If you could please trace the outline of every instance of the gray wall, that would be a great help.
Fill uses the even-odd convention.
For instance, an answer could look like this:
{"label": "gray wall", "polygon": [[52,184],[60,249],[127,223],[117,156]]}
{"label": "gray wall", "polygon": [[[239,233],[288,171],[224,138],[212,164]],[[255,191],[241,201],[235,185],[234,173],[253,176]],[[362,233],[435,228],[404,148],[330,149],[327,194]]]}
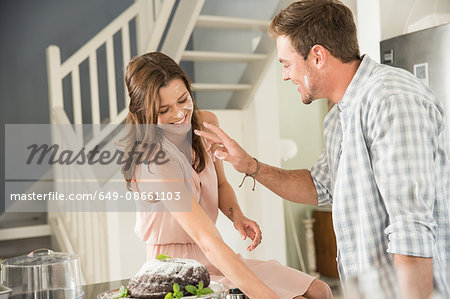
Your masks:
{"label": "gray wall", "polygon": [[128,7],[134,0],[0,0],[0,35],[1,39],[0,56],[0,116],[2,128],[0,130],[0,182],[0,212],[4,210],[4,124],[24,124],[49,123],[48,95],[45,50],[48,45],[55,44],[61,48],[62,62]]}

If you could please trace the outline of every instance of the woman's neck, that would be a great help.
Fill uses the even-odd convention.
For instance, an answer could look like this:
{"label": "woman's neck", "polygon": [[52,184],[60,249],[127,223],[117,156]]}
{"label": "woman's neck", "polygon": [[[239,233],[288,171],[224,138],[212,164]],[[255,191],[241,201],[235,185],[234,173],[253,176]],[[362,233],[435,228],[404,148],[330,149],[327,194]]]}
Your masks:
{"label": "woman's neck", "polygon": [[179,134],[171,132],[164,132],[164,136],[171,142],[178,147],[182,146],[186,141],[187,137],[185,134]]}
{"label": "woman's neck", "polygon": [[185,154],[188,159],[191,159],[192,152],[191,151],[191,145],[188,139],[190,135],[189,133],[187,134],[182,134],[171,132],[164,132],[164,136],[172,143],[184,154]]}

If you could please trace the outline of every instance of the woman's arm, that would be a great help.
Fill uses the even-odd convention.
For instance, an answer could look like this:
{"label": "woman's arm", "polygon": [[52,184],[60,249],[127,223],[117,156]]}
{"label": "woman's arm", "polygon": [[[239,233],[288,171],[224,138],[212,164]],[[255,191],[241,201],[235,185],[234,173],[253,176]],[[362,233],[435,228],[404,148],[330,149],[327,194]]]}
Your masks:
{"label": "woman's arm", "polygon": [[[219,159],[215,159],[214,164],[217,176],[218,182],[219,208],[225,216],[229,218],[233,223],[235,227],[240,233],[243,240],[244,240],[248,237],[254,242],[247,248],[248,252],[254,249],[261,243],[262,235],[259,226],[256,222],[245,217],[240,207],[233,189],[227,180],[224,172],[223,161]],[[219,126],[218,118],[214,113],[207,111],[200,111],[201,123],[205,121],[213,124]]]}
{"label": "woman's arm", "polygon": [[196,201],[192,199],[192,212],[171,212],[171,214],[202,250],[210,262],[216,267],[241,290],[251,298],[278,298],[276,294],[266,285],[260,280],[255,275],[247,266],[223,241],[219,233],[210,219]]}
{"label": "woman's arm", "polygon": [[[158,203],[143,203],[151,205],[165,205],[159,208],[160,213],[170,213],[179,224],[201,249],[212,264],[217,268],[230,280],[247,295],[252,298],[278,298],[276,294],[271,290],[260,280],[255,275],[239,257],[226,245],[209,217],[192,195],[190,198],[183,198],[179,201],[161,201]],[[148,193],[152,190],[165,191],[169,192],[175,188],[183,194],[190,194],[180,186],[182,185],[175,184],[169,180],[165,181],[160,180],[156,183],[152,184],[153,175],[161,175],[162,173],[169,178],[173,178],[176,173],[180,171],[173,161],[172,164],[168,163],[151,174],[147,171],[143,171],[139,181],[140,183],[140,192]],[[161,171],[164,167],[166,171]],[[189,204],[190,210],[186,204]],[[179,211],[182,207],[183,211]]]}
{"label": "woman's arm", "polygon": [[141,203],[164,213],[170,213],[180,225],[202,250],[210,262],[238,287],[245,293],[252,298],[278,298],[276,294],[271,290],[260,280],[255,275],[237,255],[226,245],[209,217],[196,200],[189,188],[182,178],[186,179],[182,166],[183,160],[173,154],[168,153],[170,158],[167,163],[153,167],[151,172],[147,170],[147,167],[141,167],[138,178],[139,190],[142,194],[148,194],[155,191],[167,193],[176,191],[181,193],[182,198],[179,200],[156,201],[152,200]]}

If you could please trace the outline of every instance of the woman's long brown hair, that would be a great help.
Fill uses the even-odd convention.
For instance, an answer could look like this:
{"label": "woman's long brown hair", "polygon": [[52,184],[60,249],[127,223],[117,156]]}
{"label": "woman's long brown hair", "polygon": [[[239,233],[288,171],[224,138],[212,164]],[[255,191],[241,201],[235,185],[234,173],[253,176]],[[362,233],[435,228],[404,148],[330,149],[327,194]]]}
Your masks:
{"label": "woman's long brown hair", "polygon": [[[189,93],[193,98],[190,79],[176,62],[166,55],[158,52],[152,52],[135,57],[127,65],[125,80],[130,99],[129,110],[126,122],[127,125],[132,125],[133,129],[129,129],[126,136],[120,142],[124,148],[124,155],[125,159],[129,158],[127,155],[136,144],[145,140],[152,140],[153,145],[156,141],[161,147],[161,135],[157,131],[157,126],[147,126],[157,124],[158,115],[160,103],[159,92],[160,88],[168,85],[171,80],[176,79],[181,79],[184,83]],[[204,170],[206,163],[206,152],[200,137],[194,134],[190,142],[194,151],[193,164],[195,171],[198,173]],[[122,168],[122,173],[126,181],[128,190],[132,189],[131,183],[135,175],[137,164],[132,162],[127,168],[124,164]],[[192,130],[201,130],[198,108],[194,105],[192,117]],[[141,148],[145,153],[145,148]],[[132,159],[136,160],[133,156]]]}

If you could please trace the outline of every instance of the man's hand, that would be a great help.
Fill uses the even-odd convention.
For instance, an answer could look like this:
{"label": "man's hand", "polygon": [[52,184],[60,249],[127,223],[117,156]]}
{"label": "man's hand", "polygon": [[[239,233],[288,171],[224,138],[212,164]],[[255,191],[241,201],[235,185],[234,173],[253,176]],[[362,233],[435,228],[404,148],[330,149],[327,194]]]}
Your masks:
{"label": "man's hand", "polygon": [[221,129],[204,121],[203,125],[214,133],[204,131],[194,130],[195,134],[204,138],[207,143],[206,151],[211,152],[213,156],[228,162],[238,171],[242,173],[253,173],[256,169],[256,162],[236,141],[231,138]]}
{"label": "man's hand", "polygon": [[432,258],[425,258],[395,254],[394,257],[394,264],[396,269],[401,295],[402,298],[413,299],[430,299],[433,291],[433,267]]}
{"label": "man's hand", "polygon": [[[257,175],[254,178],[260,183],[281,197],[293,202],[316,205],[318,204],[318,197],[317,190],[310,172],[306,169],[294,170],[285,170],[259,162],[260,168]],[[230,163],[237,171],[248,174],[255,174],[258,163],[247,153],[246,153],[236,141],[232,139],[219,128],[208,123],[202,123],[208,131],[203,131],[194,130],[195,134],[202,137],[206,140],[207,144],[206,150],[226,161]]]}
{"label": "man's hand", "polygon": [[253,241],[251,245],[246,250],[251,251],[255,249],[261,242],[262,238],[262,234],[259,225],[254,221],[253,221],[242,215],[235,217],[235,218],[233,222],[234,223],[234,227],[239,231],[243,240],[244,240],[248,237]]}

